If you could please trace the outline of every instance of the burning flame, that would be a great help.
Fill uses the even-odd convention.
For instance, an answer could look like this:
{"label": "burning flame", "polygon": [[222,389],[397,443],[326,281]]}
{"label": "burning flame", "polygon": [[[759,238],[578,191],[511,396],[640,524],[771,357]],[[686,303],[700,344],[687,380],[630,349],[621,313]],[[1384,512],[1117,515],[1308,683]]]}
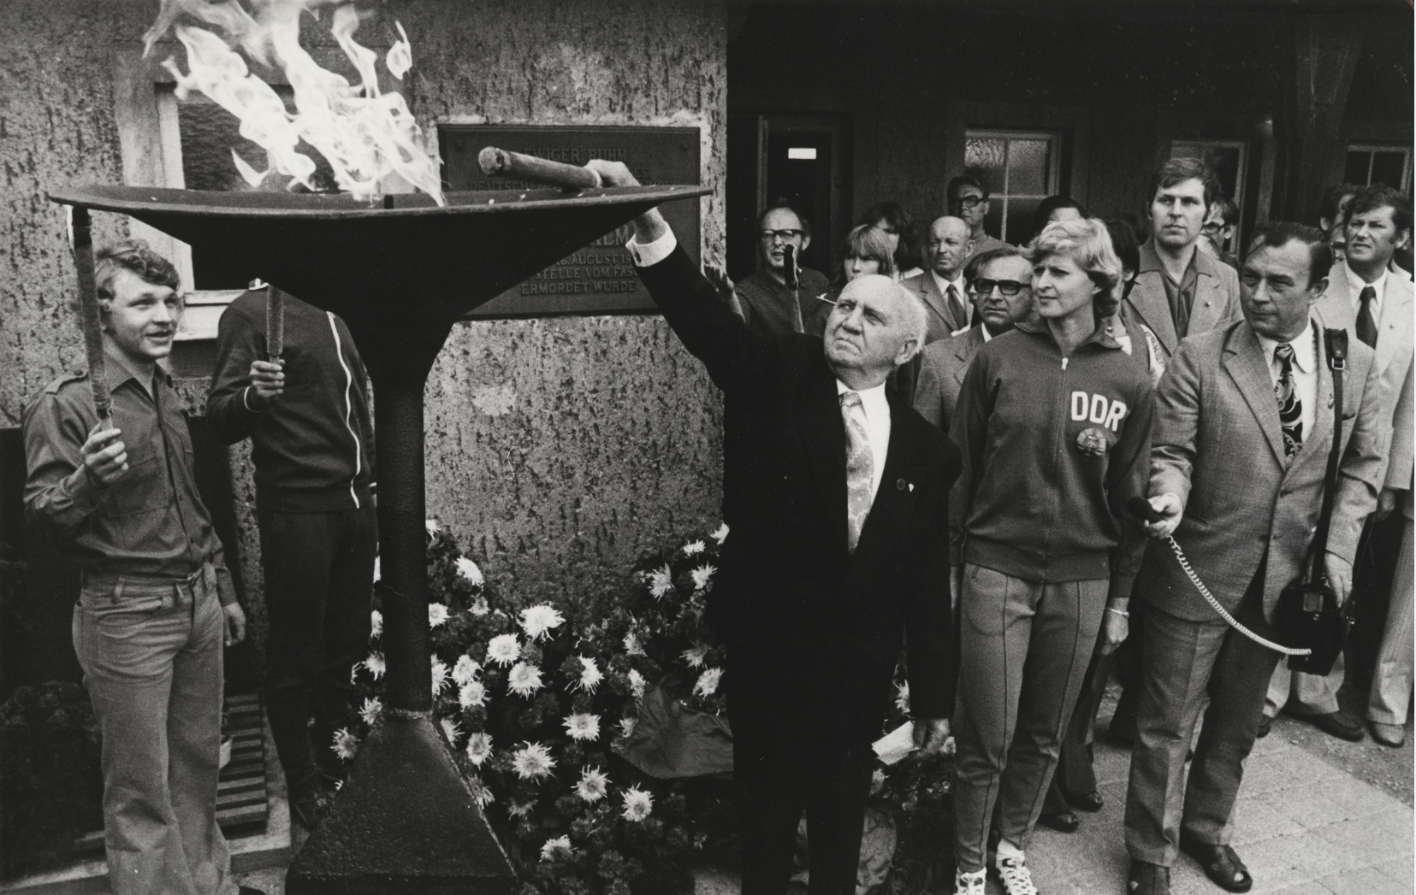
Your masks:
{"label": "burning flame", "polygon": [[[382,178],[394,172],[444,205],[437,161],[425,151],[421,131],[401,94],[380,92],[377,75],[378,54],[355,41],[354,34],[367,14],[346,0],[250,0],[250,12],[236,0],[164,0],[157,20],[145,36],[146,54],[170,30],[186,48],[188,71],[184,75],[172,57],[162,63],[175,77],[179,99],[196,90],[238,117],[241,135],[265,149],[267,159],[263,172],[231,151],[237,170],[247,182],[257,187],[273,170],[310,189],[316,163],[296,148],[303,139],[329,160],[338,187],[364,199],[378,194]],[[330,20],[331,33],[357,73],[359,84],[320,67],[298,41],[301,13],[316,15],[321,6],[336,6]],[[282,71],[293,92],[297,112],[289,113],[277,91],[250,71],[238,48],[250,59]],[[401,23],[394,22],[400,37],[389,50],[383,64],[400,81],[412,66],[411,47]],[[181,22],[185,15],[211,28]]]}

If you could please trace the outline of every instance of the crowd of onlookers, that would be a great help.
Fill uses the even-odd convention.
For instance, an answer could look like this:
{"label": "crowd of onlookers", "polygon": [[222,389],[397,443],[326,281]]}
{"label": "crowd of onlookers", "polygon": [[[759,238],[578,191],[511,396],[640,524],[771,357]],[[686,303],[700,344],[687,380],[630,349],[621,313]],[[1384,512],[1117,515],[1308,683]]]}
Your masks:
{"label": "crowd of onlookers", "polygon": [[[1247,753],[1283,709],[1336,737],[1401,746],[1412,693],[1411,440],[1412,293],[1411,202],[1398,189],[1344,184],[1327,191],[1315,223],[1259,222],[1247,245],[1240,244],[1240,210],[1200,159],[1163,163],[1151,182],[1145,215],[1101,218],[1065,195],[1041,201],[1028,245],[1012,246],[988,234],[990,192],[973,176],[954,177],[947,186],[949,213],[923,225],[893,201],[868,208],[841,244],[832,277],[798,266],[812,237],[810,222],[787,201],[765,210],[759,220],[759,269],[735,286],[729,301],[752,330],[778,339],[801,332],[831,341],[831,309],[862,278],[884,275],[920,301],[928,320],[920,349],[890,375],[893,391],[948,435],[962,455],[962,471],[950,493],[950,562],[960,670],[954,713],[957,891],[981,894],[987,853],[1010,894],[1035,893],[1023,851],[1037,822],[1067,833],[1103,804],[1090,763],[1093,728],[1106,685],[1116,677],[1124,688],[1109,734],[1134,749],[1125,823],[1133,893],[1168,892],[1168,869],[1179,850],[1196,858],[1216,885],[1245,892],[1253,879],[1229,843],[1233,802]],[[1333,505],[1323,573],[1341,595],[1358,594],[1358,630],[1383,632],[1353,639],[1345,654],[1347,682],[1370,693],[1364,718],[1339,708],[1343,663],[1328,677],[1288,671],[1279,653],[1238,632],[1202,601],[1162,536],[1172,536],[1232,619],[1260,637],[1277,638],[1273,608],[1283,586],[1307,575],[1324,491]],[[1345,369],[1332,370],[1325,329],[1345,329],[1352,344]],[[1156,519],[1139,522],[1125,505],[1134,496],[1148,500]],[[1342,429],[1334,481],[1326,472],[1334,425]],[[1331,419],[1335,381],[1346,399],[1341,420]],[[725,430],[731,443],[737,418],[730,395]]]}

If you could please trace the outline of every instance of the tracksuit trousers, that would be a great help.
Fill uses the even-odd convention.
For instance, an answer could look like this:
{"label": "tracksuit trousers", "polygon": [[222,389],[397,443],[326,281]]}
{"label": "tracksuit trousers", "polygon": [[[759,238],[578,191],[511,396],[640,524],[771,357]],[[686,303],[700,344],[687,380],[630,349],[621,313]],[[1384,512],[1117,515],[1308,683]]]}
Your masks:
{"label": "tracksuit trousers", "polygon": [[1104,579],[1047,583],[1027,581],[973,564],[966,564],[960,608],[960,674],[953,724],[957,750],[953,791],[956,819],[956,851],[960,869],[969,873],[984,868],[990,819],[998,802],[998,833],[1025,851],[1040,812],[1057,762],[1062,733],[1072,715],[1101,626],[1110,581]]}

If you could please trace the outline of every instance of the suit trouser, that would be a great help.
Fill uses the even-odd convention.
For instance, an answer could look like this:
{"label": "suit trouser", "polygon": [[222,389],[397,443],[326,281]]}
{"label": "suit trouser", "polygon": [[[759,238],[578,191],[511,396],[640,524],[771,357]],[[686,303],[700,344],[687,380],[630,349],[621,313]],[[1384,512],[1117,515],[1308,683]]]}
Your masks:
{"label": "suit trouser", "polygon": [[1074,709],[1099,632],[1109,583],[1106,579],[1052,583],[1030,582],[973,564],[966,564],[960,608],[960,676],[953,722],[957,750],[953,793],[956,819],[956,852],[961,870],[975,871],[984,867],[987,836],[996,801],[999,805],[997,826],[1001,837],[1026,850],[1058,758],[1060,739]]}
{"label": "suit trouser", "polygon": [[215,819],[223,693],[223,618],[213,568],[208,564],[192,579],[180,585],[166,579],[86,576],[72,620],[72,637],[100,728],[105,844],[110,886],[116,895],[213,895],[233,892],[227,844]]}
{"label": "suit trouser", "polygon": [[1390,602],[1382,640],[1375,667],[1369,697],[1367,718],[1374,722],[1399,725],[1405,724],[1413,686],[1413,586],[1413,520],[1403,518],[1402,539],[1392,584]]}
{"label": "suit trouser", "polygon": [[[1166,613],[1152,604],[1144,612],[1142,635],[1144,639],[1136,736],[1132,754],[1125,818],[1125,841],[1132,859],[1169,867],[1176,858],[1180,828],[1203,843],[1228,844],[1232,833],[1231,817],[1246,759],[1254,744],[1268,684],[1280,655],[1249,640],[1217,617],[1201,622],[1188,621]],[[1253,584],[1236,616],[1252,630],[1267,635]],[[1205,694],[1210,698],[1187,782],[1184,766]],[[1255,580],[1263,581],[1263,565]]]}
{"label": "suit trouser", "polygon": [[798,827],[804,811],[807,825],[810,895],[854,895],[863,834],[865,809],[875,757],[867,737],[858,735],[866,727],[851,709],[843,712],[832,704],[837,689],[823,680],[817,688],[801,681],[781,687],[782,677],[743,649],[730,647],[728,701],[733,723],[733,773],[742,843],[742,895],[784,895],[790,882]]}
{"label": "suit trouser", "polygon": [[[268,714],[277,751],[294,799],[319,783],[315,757],[330,757],[330,737],[349,711],[352,666],[366,656],[370,634],[373,568],[377,545],[377,525],[372,505],[360,509],[322,513],[260,512],[259,523],[269,625],[265,687]],[[310,719],[314,719],[315,745],[312,749]]]}

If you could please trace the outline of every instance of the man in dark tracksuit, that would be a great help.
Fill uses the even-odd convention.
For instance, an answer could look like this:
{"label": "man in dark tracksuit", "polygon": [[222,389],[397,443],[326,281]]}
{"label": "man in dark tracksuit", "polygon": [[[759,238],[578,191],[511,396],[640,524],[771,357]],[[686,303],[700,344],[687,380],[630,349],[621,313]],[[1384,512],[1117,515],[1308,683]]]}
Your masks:
{"label": "man in dark tracksuit", "polygon": [[364,655],[370,632],[373,567],[377,546],[377,527],[371,491],[372,440],[365,370],[344,321],[287,295],[285,299],[284,350],[278,362],[267,359],[266,290],[246,292],[230,305],[219,324],[218,357],[206,414],[212,427],[228,444],[251,437],[269,626],[266,678],[267,709],[277,749],[290,789],[292,810],[308,828],[318,821],[323,806],[322,777],[315,757],[328,758],[331,733],[348,711],[352,665]]}

